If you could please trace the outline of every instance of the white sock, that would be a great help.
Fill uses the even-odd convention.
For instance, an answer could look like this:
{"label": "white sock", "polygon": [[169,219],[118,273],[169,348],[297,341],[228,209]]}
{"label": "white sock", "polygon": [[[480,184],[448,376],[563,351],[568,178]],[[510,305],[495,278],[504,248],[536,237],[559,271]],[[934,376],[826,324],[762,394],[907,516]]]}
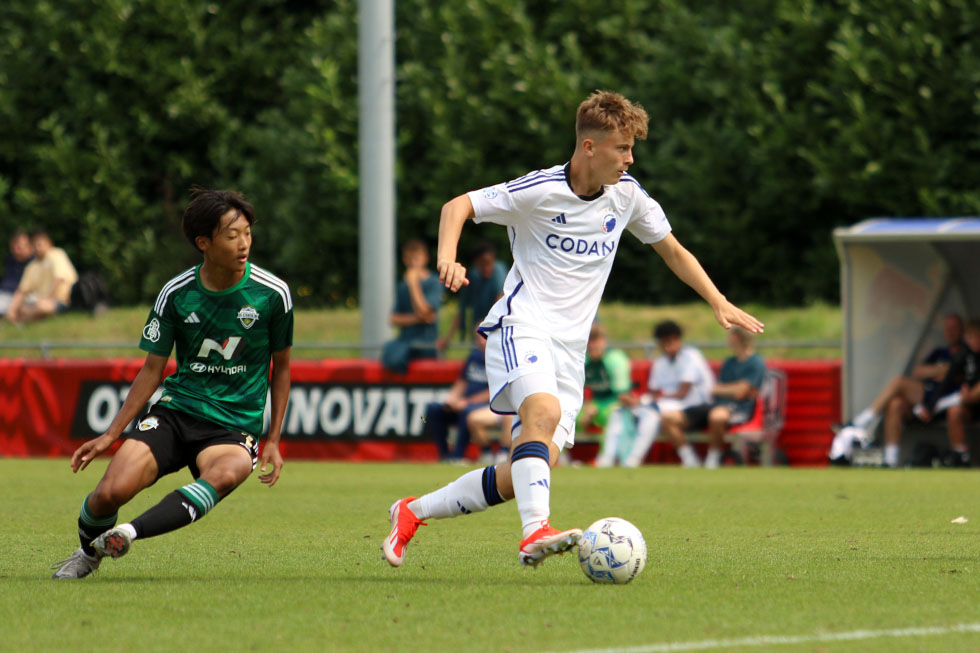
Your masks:
{"label": "white sock", "polygon": [[623,463],[625,467],[636,467],[642,465],[658,433],[661,421],[660,412],[652,408],[646,408],[637,413],[636,436],[629,454]]}
{"label": "white sock", "polygon": [[550,464],[547,460],[537,455],[526,455],[526,450],[537,451],[543,447],[545,452],[549,451],[546,444],[538,442],[529,442],[516,446],[511,458],[517,458],[511,464],[511,475],[515,497],[522,524],[523,537],[526,538],[541,526],[550,516]]}
{"label": "white sock", "polygon": [[720,465],[722,453],[720,449],[714,447],[710,447],[706,454],[705,465],[708,467],[716,467]]}
{"label": "white sock", "polygon": [[863,410],[852,420],[852,424],[860,428],[867,429],[875,419],[877,416],[869,407]]}
{"label": "white sock", "polygon": [[115,527],[124,530],[125,530],[130,537],[131,540],[136,540],[137,536],[135,528],[129,523],[124,523]]}
{"label": "white sock", "polygon": [[484,467],[469,472],[436,491],[426,494],[408,504],[409,509],[421,520],[451,518],[459,515],[485,511],[488,507],[482,486]]}
{"label": "white sock", "polygon": [[697,454],[690,443],[682,445],[678,450],[678,454],[683,464],[690,466],[699,466],[701,461]]}
{"label": "white sock", "polygon": [[596,459],[596,465],[600,467],[608,467],[615,464],[619,441],[622,428],[622,420],[614,420],[614,416],[610,416],[610,420],[607,424],[603,437],[600,452]]}
{"label": "white sock", "polygon": [[886,444],[884,448],[884,464],[891,467],[896,467],[899,463],[899,459],[900,445],[896,444]]}

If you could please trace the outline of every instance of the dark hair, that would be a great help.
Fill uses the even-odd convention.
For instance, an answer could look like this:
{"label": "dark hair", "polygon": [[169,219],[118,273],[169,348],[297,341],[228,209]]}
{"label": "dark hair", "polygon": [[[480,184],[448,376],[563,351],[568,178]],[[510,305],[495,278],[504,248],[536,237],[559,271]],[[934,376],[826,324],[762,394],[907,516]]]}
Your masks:
{"label": "dark hair", "polygon": [[409,252],[421,251],[428,254],[428,249],[426,243],[422,240],[415,237],[404,242],[401,247],[401,251],[403,255]]}
{"label": "dark hair", "polygon": [[182,231],[192,245],[197,249],[196,238],[201,236],[212,238],[215,232],[220,226],[221,217],[233,209],[245,218],[250,226],[255,222],[254,209],[241,193],[231,190],[215,190],[193,187],[190,192],[193,198],[185,210],[182,220]]}
{"label": "dark hair", "polygon": [[50,240],[51,238],[46,229],[42,227],[38,227],[33,229],[32,229],[29,235],[30,238],[33,239],[37,237],[44,237]]}
{"label": "dark hair", "polygon": [[489,253],[496,257],[497,250],[495,245],[491,242],[487,240],[481,240],[473,246],[471,254],[472,260],[475,260]]}
{"label": "dark hair", "polygon": [[10,236],[9,243],[20,238],[30,238],[30,234],[26,230],[22,228],[16,228]]}
{"label": "dark hair", "polygon": [[682,329],[677,323],[671,320],[665,320],[656,325],[653,331],[654,338],[658,340],[670,337],[682,337]]}

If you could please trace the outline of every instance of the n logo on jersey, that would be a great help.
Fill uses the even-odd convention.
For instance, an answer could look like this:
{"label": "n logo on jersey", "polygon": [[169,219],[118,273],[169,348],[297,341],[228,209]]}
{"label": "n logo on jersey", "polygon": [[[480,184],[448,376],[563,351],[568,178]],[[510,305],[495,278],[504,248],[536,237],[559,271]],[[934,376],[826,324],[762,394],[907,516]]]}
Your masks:
{"label": "n logo on jersey", "polygon": [[253,307],[248,305],[241,308],[237,316],[240,322],[246,329],[250,329],[259,318],[259,312]]}
{"label": "n logo on jersey", "polygon": [[211,352],[217,352],[226,360],[231,360],[240,356],[246,343],[245,339],[239,336],[233,336],[226,339],[223,344],[219,344],[217,341],[210,338],[205,338],[197,355],[198,358],[207,358]]}

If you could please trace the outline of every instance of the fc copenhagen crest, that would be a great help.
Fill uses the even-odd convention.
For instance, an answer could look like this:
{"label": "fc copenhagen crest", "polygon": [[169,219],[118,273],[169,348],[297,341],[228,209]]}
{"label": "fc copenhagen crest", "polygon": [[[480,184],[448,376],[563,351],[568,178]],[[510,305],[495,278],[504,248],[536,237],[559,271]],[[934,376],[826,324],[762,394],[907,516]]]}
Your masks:
{"label": "fc copenhagen crest", "polygon": [[259,318],[259,312],[253,307],[248,305],[241,308],[237,315],[237,317],[243,326],[247,329],[251,328]]}

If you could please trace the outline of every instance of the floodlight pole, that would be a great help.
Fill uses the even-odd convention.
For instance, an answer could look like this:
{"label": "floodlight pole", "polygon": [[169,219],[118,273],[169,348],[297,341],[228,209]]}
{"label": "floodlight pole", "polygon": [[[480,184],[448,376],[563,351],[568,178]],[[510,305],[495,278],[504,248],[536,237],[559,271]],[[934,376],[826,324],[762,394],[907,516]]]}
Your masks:
{"label": "floodlight pole", "polygon": [[377,356],[382,343],[390,337],[389,314],[393,306],[396,252],[395,243],[395,187],[394,164],[395,159],[394,66],[394,15],[393,0],[360,0],[358,34],[359,136],[359,302],[361,309],[361,341],[365,356]]}

